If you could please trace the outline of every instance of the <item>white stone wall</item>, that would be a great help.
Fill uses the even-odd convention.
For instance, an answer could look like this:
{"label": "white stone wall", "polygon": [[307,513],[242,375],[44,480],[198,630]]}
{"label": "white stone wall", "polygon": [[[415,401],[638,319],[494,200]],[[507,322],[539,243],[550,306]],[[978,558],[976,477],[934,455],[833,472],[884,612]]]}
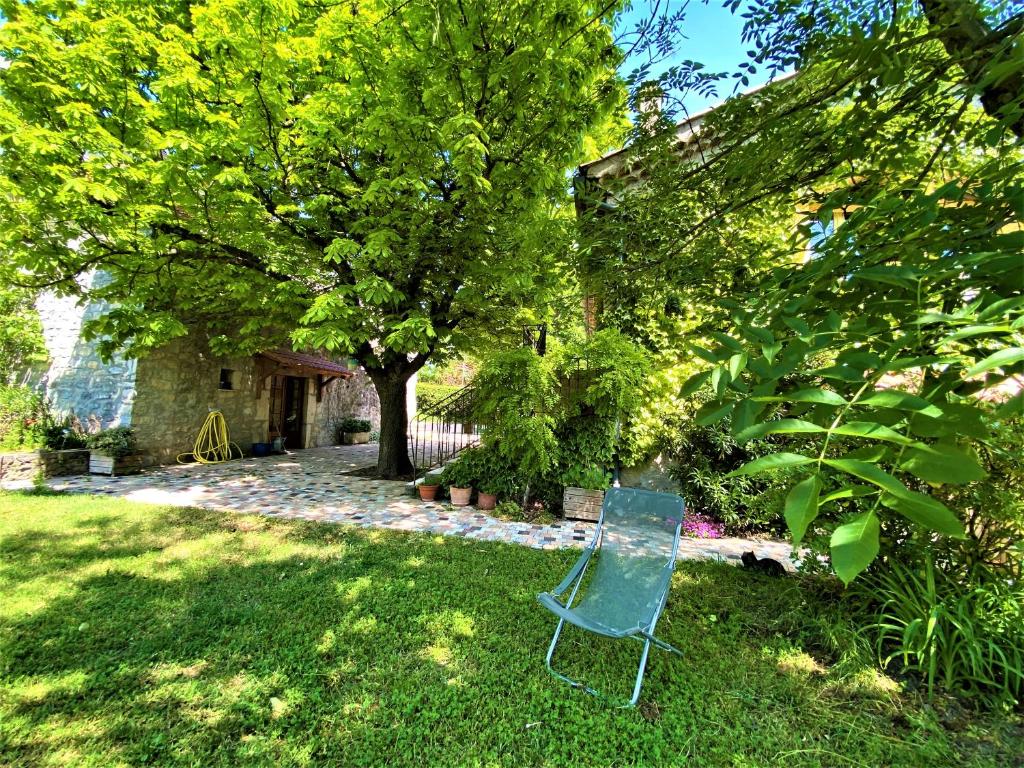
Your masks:
{"label": "white stone wall", "polygon": [[[57,411],[75,414],[85,426],[91,421],[103,428],[131,424],[135,397],[136,361],[119,357],[105,363],[98,355],[95,343],[83,341],[80,334],[85,321],[100,316],[108,310],[107,304],[94,302],[79,306],[78,297],[59,297],[48,291],[39,295],[36,302],[50,359],[46,367],[26,373],[25,381],[48,397]],[[87,286],[97,279],[95,274],[81,277],[83,284]]]}

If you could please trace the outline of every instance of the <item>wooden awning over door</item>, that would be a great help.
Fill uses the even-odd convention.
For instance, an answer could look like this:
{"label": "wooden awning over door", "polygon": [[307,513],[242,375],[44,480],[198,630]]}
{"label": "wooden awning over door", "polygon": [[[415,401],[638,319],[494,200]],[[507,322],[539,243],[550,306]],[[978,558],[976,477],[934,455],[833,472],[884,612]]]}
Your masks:
{"label": "wooden awning over door", "polygon": [[257,391],[257,397],[261,396],[267,380],[272,375],[293,376],[316,379],[317,393],[317,401],[321,400],[324,388],[332,381],[338,378],[348,379],[356,375],[344,365],[315,354],[302,353],[281,349],[276,349],[260,353],[256,356],[257,372],[260,381]]}

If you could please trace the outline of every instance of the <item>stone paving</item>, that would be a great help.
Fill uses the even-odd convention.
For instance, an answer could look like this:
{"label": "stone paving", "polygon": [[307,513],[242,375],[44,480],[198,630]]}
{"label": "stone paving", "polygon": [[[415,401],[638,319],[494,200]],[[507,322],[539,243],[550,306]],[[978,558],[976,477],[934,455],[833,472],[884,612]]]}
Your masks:
{"label": "stone paving", "polygon": [[[546,525],[506,522],[470,508],[456,509],[445,503],[425,503],[410,495],[407,482],[364,479],[343,473],[376,464],[376,445],[315,448],[272,457],[243,459],[215,465],[190,464],[155,468],[138,475],[115,477],[91,475],[49,479],[47,485],[54,490],[113,496],[135,501],[177,506],[189,506],[292,519],[350,524],[365,527],[460,536],[474,540],[506,542],[544,549],[585,546],[593,537],[594,523],[567,521]],[[679,559],[718,559],[737,563],[742,553],[753,549],[759,557],[772,557],[788,566],[791,549],[785,542],[731,538],[713,539],[684,538],[680,544]],[[5,483],[4,487],[18,487],[17,483]]]}

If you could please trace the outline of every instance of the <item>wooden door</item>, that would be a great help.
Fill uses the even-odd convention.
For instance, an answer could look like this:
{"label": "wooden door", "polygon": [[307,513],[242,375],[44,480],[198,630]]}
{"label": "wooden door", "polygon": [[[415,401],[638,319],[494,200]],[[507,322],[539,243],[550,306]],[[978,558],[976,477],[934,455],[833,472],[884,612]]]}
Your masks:
{"label": "wooden door", "polygon": [[285,377],[283,403],[283,425],[282,434],[285,439],[285,447],[290,449],[305,448],[304,437],[306,394],[306,378],[289,376]]}

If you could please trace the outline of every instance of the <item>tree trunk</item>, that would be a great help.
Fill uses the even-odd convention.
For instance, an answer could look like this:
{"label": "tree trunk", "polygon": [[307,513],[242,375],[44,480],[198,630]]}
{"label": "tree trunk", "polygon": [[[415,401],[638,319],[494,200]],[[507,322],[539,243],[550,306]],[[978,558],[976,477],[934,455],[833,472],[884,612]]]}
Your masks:
{"label": "tree trunk", "polygon": [[377,470],[380,477],[391,479],[411,476],[413,468],[408,452],[408,417],[406,397],[406,385],[413,372],[382,371],[378,372],[368,372],[377,392],[380,403],[381,421]]}
{"label": "tree trunk", "polygon": [[[1024,113],[1020,109],[1019,101],[1024,90],[1024,72],[1013,62],[1013,47],[1024,23],[1019,16],[998,33],[988,25],[976,0],[919,0],[932,31],[942,43],[950,57],[959,63],[979,93],[983,108],[988,115],[998,120],[1002,119],[1018,137],[1024,137]],[[1003,67],[1005,71],[1000,78],[991,78],[990,73],[994,67]]]}

